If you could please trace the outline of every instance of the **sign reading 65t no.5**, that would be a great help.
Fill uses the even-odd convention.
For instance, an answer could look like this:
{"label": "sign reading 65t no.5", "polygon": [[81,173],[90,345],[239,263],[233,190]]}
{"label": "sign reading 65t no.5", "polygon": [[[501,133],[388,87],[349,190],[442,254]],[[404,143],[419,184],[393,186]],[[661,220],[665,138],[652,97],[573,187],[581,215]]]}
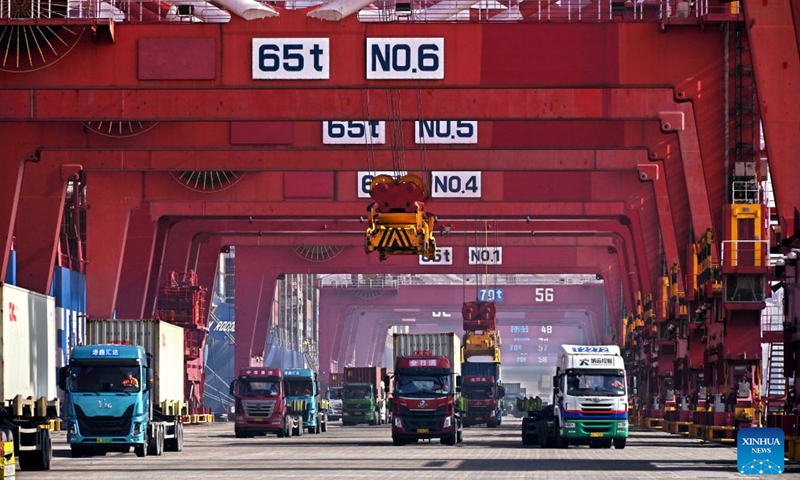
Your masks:
{"label": "sign reading 65t no.5", "polygon": [[444,38],[367,38],[366,51],[366,78],[378,80],[385,79],[444,79]]}
{"label": "sign reading 65t no.5", "polygon": [[330,59],[328,38],[253,38],[252,43],[252,73],[253,79],[286,80],[318,80],[329,79],[329,69]]}

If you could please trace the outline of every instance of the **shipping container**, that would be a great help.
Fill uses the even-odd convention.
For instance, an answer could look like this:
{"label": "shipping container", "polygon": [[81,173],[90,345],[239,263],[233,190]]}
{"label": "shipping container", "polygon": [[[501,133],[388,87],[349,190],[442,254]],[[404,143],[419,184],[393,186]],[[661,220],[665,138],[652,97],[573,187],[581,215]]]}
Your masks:
{"label": "shipping container", "polygon": [[81,273],[57,266],[54,270],[53,284],[51,294],[55,297],[56,313],[56,368],[68,366],[70,353],[74,347],[86,344],[86,292],[85,275]]}
{"label": "shipping container", "polygon": [[2,316],[2,324],[0,328],[0,354],[3,360],[0,370],[0,400],[9,400],[20,394],[24,397],[55,399],[57,395],[55,298],[32,292],[22,288],[7,284],[0,284],[0,312]]}
{"label": "shipping container", "polygon": [[415,356],[442,356],[450,359],[455,374],[460,375],[461,371],[460,355],[461,343],[460,337],[454,333],[432,333],[428,334],[394,334],[393,344],[394,348],[394,365],[398,357],[402,356],[406,357]]}
{"label": "shipping container", "polygon": [[467,362],[462,364],[462,369],[461,373],[463,377],[470,376],[490,376],[494,377],[496,382],[500,380],[500,364],[494,363],[479,363]]}
{"label": "shipping container", "polygon": [[155,401],[160,404],[165,401],[185,401],[184,395],[185,377],[184,344],[184,332],[183,328],[162,321],[145,319],[131,319],[117,320],[91,319],[87,322],[88,343],[92,345],[99,344],[127,344],[143,346],[148,354],[153,355],[153,359],[155,382]]}
{"label": "shipping container", "polygon": [[342,373],[331,373],[330,376],[330,382],[329,387],[342,387],[344,384],[344,374]]}
{"label": "shipping container", "polygon": [[358,383],[363,384],[370,384],[377,388],[378,388],[382,380],[380,367],[346,367],[344,373],[345,377],[344,381],[345,385]]}
{"label": "shipping container", "polygon": [[510,396],[514,395],[515,396],[521,393],[521,383],[505,383],[503,384],[505,388],[506,396]]}

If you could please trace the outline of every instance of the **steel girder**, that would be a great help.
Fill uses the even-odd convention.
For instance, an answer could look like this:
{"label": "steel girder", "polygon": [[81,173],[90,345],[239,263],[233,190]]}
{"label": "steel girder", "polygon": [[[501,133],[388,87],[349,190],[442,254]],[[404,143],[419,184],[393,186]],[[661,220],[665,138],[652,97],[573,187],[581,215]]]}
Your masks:
{"label": "steel girder", "polygon": [[797,153],[800,149],[800,113],[797,108],[800,103],[800,90],[797,86],[800,79],[800,47],[798,43],[800,24],[796,23],[799,15],[796,3],[793,10],[790,2],[766,2],[746,0],[742,2],[747,26],[755,77],[772,182],[777,210],[780,219],[781,233],[784,238],[797,237],[800,233],[800,185],[797,181]]}

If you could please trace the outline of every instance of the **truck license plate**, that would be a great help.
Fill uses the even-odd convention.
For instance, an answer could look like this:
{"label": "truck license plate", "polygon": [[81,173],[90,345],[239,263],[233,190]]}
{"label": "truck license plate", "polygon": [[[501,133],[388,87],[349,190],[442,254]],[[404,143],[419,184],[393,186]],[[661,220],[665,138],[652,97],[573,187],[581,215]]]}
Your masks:
{"label": "truck license plate", "polygon": [[485,419],[482,417],[476,417],[476,421],[481,421]]}
{"label": "truck license plate", "polygon": [[590,437],[602,437],[604,436],[603,432],[592,432],[591,434],[590,432]]}
{"label": "truck license plate", "polygon": [[261,417],[254,417],[253,420],[255,422],[264,422],[265,420],[265,418]]}
{"label": "truck license plate", "polygon": [[428,433],[429,433],[429,429],[417,429],[417,433],[423,434]]}
{"label": "truck license plate", "polygon": [[359,416],[362,415],[362,412],[355,412],[355,415]]}
{"label": "truck license plate", "polygon": [[96,443],[111,443],[111,439],[109,438],[97,438],[96,441]]}

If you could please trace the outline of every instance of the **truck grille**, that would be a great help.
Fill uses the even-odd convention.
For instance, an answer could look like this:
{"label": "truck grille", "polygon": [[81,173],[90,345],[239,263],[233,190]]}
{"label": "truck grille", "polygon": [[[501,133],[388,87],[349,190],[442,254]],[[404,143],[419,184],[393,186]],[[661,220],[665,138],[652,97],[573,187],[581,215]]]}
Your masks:
{"label": "truck grille", "polygon": [[401,407],[401,412],[402,419],[405,429],[411,431],[419,429],[427,429],[431,431],[437,431],[441,430],[446,412],[445,407],[443,406],[435,410],[411,410],[405,407]]}
{"label": "truck grille", "polygon": [[273,413],[276,401],[272,400],[270,401],[242,401],[245,416],[250,417],[270,417]]}
{"label": "truck grille", "polygon": [[613,415],[613,402],[599,403],[585,403],[581,402],[580,407],[581,413],[584,415]]}
{"label": "truck grille", "polygon": [[75,405],[77,417],[79,433],[83,436],[88,437],[94,436],[115,437],[127,436],[131,434],[132,415],[134,406],[130,405],[120,417],[102,416],[87,416],[83,411],[80,406]]}

